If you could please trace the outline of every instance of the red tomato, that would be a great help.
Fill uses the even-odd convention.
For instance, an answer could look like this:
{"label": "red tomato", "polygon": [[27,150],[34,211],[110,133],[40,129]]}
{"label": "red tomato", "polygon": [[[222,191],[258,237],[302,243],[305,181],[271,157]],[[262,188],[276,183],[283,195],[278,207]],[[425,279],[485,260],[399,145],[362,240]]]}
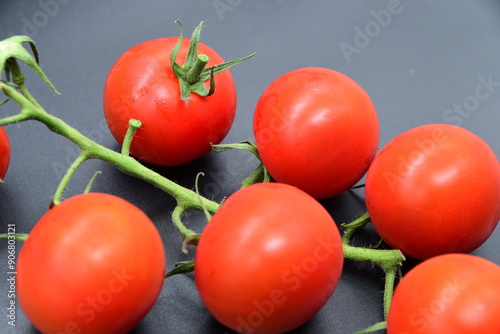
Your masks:
{"label": "red tomato", "polygon": [[125,200],[108,194],[90,193],[69,198],[46,213],[34,227],[20,252],[17,265],[17,294],[20,305],[30,322],[43,333],[126,333],[136,326],[152,307],[161,290],[164,278],[166,263],[164,247],[159,234],[152,222],[142,211]]}
{"label": "red tomato", "polygon": [[340,277],[343,265],[343,249],[338,229],[329,213],[315,200],[304,192],[292,186],[276,183],[260,183],[243,188],[228,198],[210,221],[203,232],[196,251],[195,262],[195,281],[201,298],[210,313],[224,325],[241,333],[283,333],[298,327],[316,314],[334,292]]}
{"label": "red tomato", "polygon": [[396,288],[387,321],[387,334],[468,334],[472,333],[491,334],[499,334],[500,327],[500,266],[482,258],[471,255],[459,254],[448,254],[435,257],[419,264],[404,276]]}
{"label": "red tomato", "polygon": [[5,176],[7,172],[9,166],[10,158],[10,144],[9,139],[6,132],[4,128],[0,127],[0,180],[2,180]]}
{"label": "red tomato", "polygon": [[[170,66],[170,53],[179,38],[169,37],[147,41],[133,47],[124,53],[113,66],[108,76],[104,90],[104,111],[107,123],[117,142],[122,143],[131,118],[140,120],[143,124],[133,139],[130,151],[132,155],[151,164],[165,166],[176,166],[192,161],[211,151],[211,144],[219,144],[229,131],[235,116],[236,106],[236,92],[233,78],[228,70],[215,75],[215,93],[205,98],[191,92],[187,105],[181,98],[179,83]],[[223,63],[223,59],[213,50],[201,42],[198,51],[210,58],[207,67],[217,64]],[[181,65],[187,54],[190,39],[184,37],[177,59]]]}
{"label": "red tomato", "polygon": [[491,234],[500,219],[500,165],[494,153],[482,139],[465,129],[445,124],[431,124],[412,129],[396,137],[383,148],[374,160],[368,172],[366,182],[366,204],[373,223],[380,236],[392,247],[402,250],[406,255],[419,259],[424,259],[444,253],[468,253],[480,246]]}
{"label": "red tomato", "polygon": [[337,195],[349,189],[362,178],[376,153],[379,137],[379,126],[375,108],[366,92],[353,80],[341,73],[326,68],[302,68],[288,73],[275,80],[263,93],[255,109],[254,122],[254,133],[259,153],[265,166],[276,181],[294,185],[316,198],[325,198]]}

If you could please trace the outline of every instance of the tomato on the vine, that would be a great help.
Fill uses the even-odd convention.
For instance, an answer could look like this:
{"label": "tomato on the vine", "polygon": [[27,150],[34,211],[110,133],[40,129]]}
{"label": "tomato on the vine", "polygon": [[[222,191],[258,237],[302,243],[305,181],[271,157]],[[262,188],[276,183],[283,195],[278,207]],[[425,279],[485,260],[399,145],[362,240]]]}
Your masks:
{"label": "tomato on the vine", "polygon": [[422,334],[468,334],[472,333],[491,334],[499,334],[500,324],[500,266],[483,258],[466,254],[446,254],[429,259],[417,265],[405,275],[396,288],[387,318],[387,334],[417,333]]}
{"label": "tomato on the vine", "polygon": [[440,254],[457,252],[466,253],[473,251],[485,242],[497,225],[500,218],[500,163],[491,148],[479,137],[466,129],[446,124],[430,124],[414,128],[399,135],[388,143],[375,158],[367,174],[365,191],[367,208],[375,228],[385,242],[394,248],[402,250],[404,254],[421,260]]}
{"label": "tomato on the vine", "polygon": [[10,144],[8,136],[4,128],[0,127],[0,181],[4,178],[7,172],[9,166],[10,160]]}
{"label": "tomato on the vine", "polygon": [[139,208],[124,200],[112,195],[97,193],[90,193],[69,198],[48,211],[33,228],[21,249],[17,264],[16,290],[20,306],[31,323],[43,333],[126,333],[135,327],[152,307],[160,293],[164,279],[166,264],[165,250],[160,235],[152,222]]}
{"label": "tomato on the vine", "polygon": [[201,299],[211,314],[225,326],[242,333],[281,333],[289,331],[308,321],[322,308],[334,291],[339,281],[343,265],[343,250],[339,230],[330,214],[312,197],[293,186],[277,183],[258,183],[239,190],[226,200],[208,223],[200,238],[195,257],[195,280]]}
{"label": "tomato on the vine", "polygon": [[296,186],[316,198],[325,198],[337,195],[349,189],[363,177],[376,153],[379,140],[379,125],[376,110],[368,94],[355,81],[343,74],[327,68],[310,67],[291,71],[278,78],[265,89],[256,106],[253,124],[258,151],[264,165],[275,180]]}
{"label": "tomato on the vine", "polygon": [[[143,124],[136,133],[129,152],[137,158],[154,165],[175,166],[190,162],[211,151],[211,144],[218,144],[225,138],[234,120],[236,108],[236,89],[231,73],[227,70],[216,72],[222,68],[223,60],[211,47],[197,41],[191,46],[194,38],[183,38],[179,49],[175,50],[179,37],[168,37],[148,41],[138,44],[127,51],[118,59],[109,72],[104,89],[104,113],[111,132],[118,142],[122,143],[127,130],[129,119],[139,119]],[[208,57],[207,66],[219,65],[213,68],[216,73],[213,77],[214,91],[210,91],[211,84],[210,75],[191,74],[203,69],[194,64],[198,61],[197,51]],[[185,61],[183,66],[174,63],[176,59]],[[201,91],[209,95],[203,97]],[[200,25],[197,31],[199,39]]]}

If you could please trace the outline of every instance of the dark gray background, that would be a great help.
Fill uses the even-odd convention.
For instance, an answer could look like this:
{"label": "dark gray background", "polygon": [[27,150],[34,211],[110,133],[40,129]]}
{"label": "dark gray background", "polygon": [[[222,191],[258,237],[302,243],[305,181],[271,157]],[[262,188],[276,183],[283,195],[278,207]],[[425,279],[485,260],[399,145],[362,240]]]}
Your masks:
{"label": "dark gray background", "polygon": [[[320,66],[335,69],[353,78],[369,93],[379,113],[382,145],[401,132],[416,126],[429,123],[447,123],[459,125],[478,134],[500,155],[500,1],[439,1],[383,0],[379,1],[279,0],[185,0],[155,1],[110,0],[106,1],[58,0],[24,1],[0,0],[0,39],[16,34],[28,34],[35,40],[40,52],[42,67],[63,95],[57,96],[39,79],[28,73],[28,86],[47,111],[62,118],[103,145],[118,149],[103,120],[101,101],[105,78],[114,61],[127,49],[145,40],[178,34],[178,26],[173,20],[182,19],[187,36],[202,19],[207,22],[201,39],[228,60],[258,52],[254,58],[232,70],[238,90],[239,105],[234,126],[224,142],[235,142],[252,138],[252,113],[260,94],[271,81],[288,71],[307,66]],[[76,147],[70,142],[50,132],[41,124],[31,122],[7,127],[12,146],[12,162],[4,183],[0,187],[0,229],[5,234],[6,224],[15,224],[18,232],[28,232],[45,211],[62,174],[76,156]],[[382,276],[378,269],[347,262],[342,279],[333,297],[314,319],[293,333],[352,333],[382,320]],[[72,181],[65,196],[81,193],[95,170],[103,171],[93,189],[121,196],[143,209],[156,223],[165,240],[169,270],[177,261],[191,259],[180,252],[180,239],[169,221],[169,213],[174,203],[168,196],[145,183],[122,174],[111,166],[97,160],[85,164]],[[155,306],[133,333],[231,333],[207,314],[197,295],[192,275],[169,278]],[[218,200],[234,192],[241,181],[255,166],[256,160],[247,152],[228,152],[219,154],[213,153],[184,167],[156,169],[186,187],[193,187],[196,172],[202,171],[206,173],[199,186],[203,194]],[[347,222],[364,210],[362,189],[322,201],[338,223]],[[0,333],[35,333],[18,308],[15,329],[7,325],[6,310],[8,304],[5,269],[0,275]],[[472,102],[481,77],[496,82],[489,97],[469,106],[470,112],[461,115],[453,111],[454,105]],[[474,253],[500,264],[500,232],[498,228],[489,241]],[[189,214],[189,227],[201,231],[203,227],[202,215]],[[7,257],[5,241],[0,248],[0,268],[5,268]],[[2,115],[13,114],[18,110],[11,102],[1,109]],[[392,7],[395,13],[379,22],[381,11]],[[341,50],[350,46],[357,50],[349,56]],[[362,240],[374,237],[369,228]],[[360,37],[359,30],[366,30],[369,38]]]}

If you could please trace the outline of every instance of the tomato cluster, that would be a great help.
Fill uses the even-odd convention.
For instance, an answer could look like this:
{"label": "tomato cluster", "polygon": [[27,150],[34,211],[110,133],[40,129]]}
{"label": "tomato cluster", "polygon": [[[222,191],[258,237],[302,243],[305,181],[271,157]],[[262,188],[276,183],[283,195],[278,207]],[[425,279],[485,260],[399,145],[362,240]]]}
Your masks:
{"label": "tomato cluster", "polygon": [[[387,321],[388,333],[499,333],[500,266],[474,256],[461,254],[475,250],[488,239],[500,220],[500,163],[491,148],[478,136],[462,128],[445,124],[424,125],[400,134],[377,153],[380,133],[377,112],[369,96],[360,85],[345,75],[327,68],[308,67],[291,71],[278,78],[265,89],[256,105],[253,124],[258,157],[274,182],[257,183],[241,189],[227,198],[209,221],[199,239],[195,257],[195,282],[201,300],[212,315],[225,326],[242,333],[283,333],[294,329],[311,319],[324,305],[335,291],[342,272],[344,253],[339,229],[329,213],[317,200],[338,195],[350,189],[366,175],[365,197],[368,212],[375,228],[387,245],[423,262],[408,273],[397,287]],[[140,209],[120,198],[102,193],[90,193],[69,198],[48,211],[33,228],[19,255],[17,270],[17,287],[19,302],[29,320],[42,332],[124,333],[134,328],[150,310],[161,292],[166,269],[165,251],[160,235],[152,222]],[[195,36],[191,39],[164,38],[144,42],[126,51],[111,68],[104,90],[104,114],[110,130],[118,142],[124,143],[130,119],[138,119],[142,124],[133,137],[129,152],[140,161],[163,166],[178,166],[199,158],[224,139],[232,124],[236,109],[236,89],[229,70],[219,71],[223,59]],[[0,127],[0,179],[4,177],[9,163],[10,147],[5,131]]]}

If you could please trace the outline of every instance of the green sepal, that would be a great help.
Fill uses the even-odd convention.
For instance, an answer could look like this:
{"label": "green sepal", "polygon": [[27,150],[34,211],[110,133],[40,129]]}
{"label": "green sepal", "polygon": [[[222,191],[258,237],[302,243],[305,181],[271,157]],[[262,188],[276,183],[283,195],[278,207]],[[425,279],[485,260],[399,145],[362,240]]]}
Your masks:
{"label": "green sepal", "polygon": [[[232,67],[252,57],[255,53],[245,57],[206,68],[205,67],[209,60],[207,56],[198,54],[198,48],[200,40],[201,32],[204,23],[203,21],[194,29],[190,40],[190,44],[184,65],[179,65],[176,61],[176,59],[182,43],[183,35],[182,23],[178,20],[175,22],[179,23],[180,29],[179,37],[176,44],[172,50],[170,56],[170,65],[175,75],[178,80],[181,94],[181,98],[187,105],[191,92],[200,96],[205,97],[212,95],[215,91],[215,75]],[[207,89],[204,83],[210,79],[210,88]]]}
{"label": "green sepal", "polygon": [[182,261],[177,263],[176,262],[175,268],[168,272],[165,276],[165,278],[171,277],[172,276],[178,274],[193,272],[194,270],[195,265],[194,261]]}
{"label": "green sepal", "polygon": [[245,150],[251,152],[260,162],[258,166],[252,171],[250,175],[243,180],[241,184],[241,189],[252,184],[266,182],[273,182],[273,179],[266,168],[262,162],[255,142],[250,140],[246,140],[238,143],[228,144],[224,144],[212,145],[213,151],[216,152],[221,152],[226,151],[232,149],[236,149]]}
{"label": "green sepal", "polygon": [[102,174],[102,172],[100,171],[96,171],[93,175],[89,182],[85,188],[83,192],[83,194],[87,194],[91,192],[92,187],[98,175]]}
{"label": "green sepal", "polygon": [[237,149],[244,150],[248,151],[258,158],[260,160],[260,156],[255,142],[250,140],[246,140],[238,143],[224,144],[212,145],[213,151],[217,152],[221,152],[226,151],[232,149]]}
{"label": "green sepal", "polygon": [[242,181],[240,189],[250,185],[257,183],[262,183],[271,182],[273,181],[269,173],[262,163],[259,163],[259,164],[252,172],[249,176]]}
{"label": "green sepal", "polygon": [[[10,81],[12,78],[12,82],[16,85],[20,85],[24,83],[24,76],[19,67],[17,60],[21,60],[29,66],[55,93],[60,94],[39,66],[39,59],[37,50],[34,42],[30,37],[19,35],[17,36],[13,36],[2,41],[0,41],[0,72],[5,71],[6,78]],[[32,53],[28,52],[23,45],[23,43],[29,43]]]}
{"label": "green sepal", "polygon": [[386,329],[387,327],[387,323],[384,321],[375,324],[361,331],[356,332],[355,334],[362,334],[369,333]]}

